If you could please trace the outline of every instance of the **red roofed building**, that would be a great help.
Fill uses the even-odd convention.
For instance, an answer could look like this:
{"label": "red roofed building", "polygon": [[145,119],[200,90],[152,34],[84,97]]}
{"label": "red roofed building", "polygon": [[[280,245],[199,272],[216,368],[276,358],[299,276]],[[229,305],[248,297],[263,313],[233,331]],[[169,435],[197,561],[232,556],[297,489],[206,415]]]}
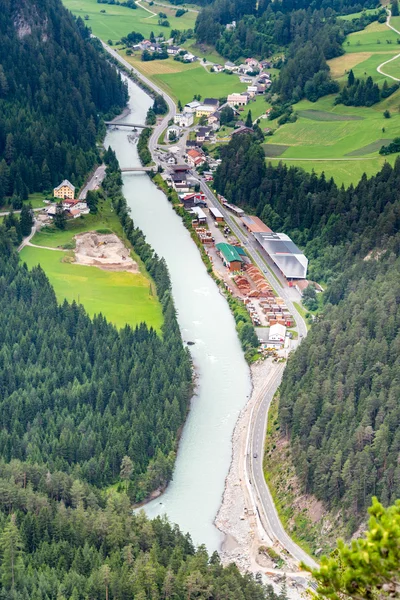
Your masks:
{"label": "red roofed building", "polygon": [[187,154],[188,160],[188,164],[193,167],[197,167],[206,162],[206,160],[203,154],[197,150],[193,149],[189,150],[188,150]]}

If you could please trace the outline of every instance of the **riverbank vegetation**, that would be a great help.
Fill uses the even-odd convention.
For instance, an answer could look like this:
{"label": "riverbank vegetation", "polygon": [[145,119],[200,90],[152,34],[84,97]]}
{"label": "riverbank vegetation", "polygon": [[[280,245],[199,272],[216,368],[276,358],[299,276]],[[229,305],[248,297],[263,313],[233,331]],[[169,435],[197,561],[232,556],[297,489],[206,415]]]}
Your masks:
{"label": "riverbank vegetation", "polygon": [[236,298],[226,290],[217,276],[214,272],[212,263],[203,245],[199,239],[192,224],[192,216],[181,204],[177,193],[167,185],[160,175],[156,175],[153,180],[166,195],[168,199],[173,205],[174,210],[182,219],[185,226],[189,231],[193,240],[197,246],[208,272],[216,282],[227,301],[235,320],[236,328],[247,362],[251,363],[258,355],[259,342],[250,316],[242,301]]}
{"label": "riverbank vegetation", "polygon": [[282,229],[303,247],[310,260],[310,278],[323,278],[326,283],[322,313],[297,352],[290,357],[280,390],[279,421],[281,433],[290,440],[292,454],[302,492],[312,494],[330,510],[341,509],[338,525],[346,523],[346,534],[351,535],[363,519],[372,496],[377,495],[386,506],[400,495],[400,473],[397,461],[400,417],[397,397],[395,372],[399,356],[397,344],[400,319],[397,298],[400,278],[399,237],[399,200],[393,193],[400,183],[400,158],[393,167],[387,164],[374,178],[363,177],[357,187],[346,190],[337,188],[333,180],[306,174],[295,168],[265,166],[260,146],[249,136],[241,136],[221,150],[222,163],[214,177],[216,189],[230,200],[257,214],[274,230]]}
{"label": "riverbank vegetation", "polygon": [[152,133],[152,129],[147,127],[141,131],[137,145],[139,158],[142,165],[146,166],[151,164],[152,160],[151,153],[148,146],[148,143]]}
{"label": "riverbank vegetation", "polygon": [[[0,75],[0,203],[4,202],[5,197],[28,199],[29,193],[50,190],[66,178],[78,187],[84,178],[98,160],[96,141],[104,117],[118,114],[127,101],[127,92],[118,74],[94,47],[82,20],[75,21],[69,12],[65,10],[59,0],[46,0],[38,6],[24,0],[18,4],[3,2],[0,17],[0,45],[2,49],[2,63]],[[66,106],[65,100],[67,96],[70,100]]]}

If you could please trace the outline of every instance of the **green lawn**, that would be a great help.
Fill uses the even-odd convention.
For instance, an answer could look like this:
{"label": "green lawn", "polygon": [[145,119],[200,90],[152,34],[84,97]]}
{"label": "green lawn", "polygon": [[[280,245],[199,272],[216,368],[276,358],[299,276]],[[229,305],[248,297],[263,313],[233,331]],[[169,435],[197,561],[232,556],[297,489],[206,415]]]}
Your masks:
{"label": "green lawn", "polygon": [[[90,17],[85,23],[90,26],[94,34],[105,41],[111,39],[114,43],[130,32],[135,31],[142,33],[145,37],[149,37],[152,30],[156,36],[161,32],[168,38],[171,30],[172,29],[183,29],[194,28],[196,14],[189,12],[179,18],[174,17],[176,9],[172,9],[154,5],[151,7],[144,3],[147,10],[140,7],[134,10],[118,5],[98,4],[96,0],[63,0],[66,7],[71,10],[74,14],[83,18],[86,14]],[[171,27],[166,28],[158,26],[158,12],[165,12]],[[156,13],[156,16],[150,15],[149,11]],[[106,13],[100,13],[102,9]]]}
{"label": "green lawn", "polygon": [[[139,266],[140,273],[114,272],[103,271],[95,267],[89,267],[61,261],[66,257],[71,256],[71,251],[64,252],[30,247],[25,247],[21,253],[22,260],[26,261],[29,267],[40,263],[54,287],[58,299],[61,303],[65,297],[69,301],[76,300],[83,304],[90,315],[101,313],[117,326],[122,327],[127,323],[133,326],[143,321],[159,331],[162,321],[162,313],[161,306],[157,298],[154,283],[147,273],[144,265],[136,254],[132,251],[132,256]],[[100,204],[98,215],[92,214],[67,222],[67,227],[63,232],[54,228],[44,228],[33,237],[32,244],[52,248],[62,247],[72,242],[75,235],[87,231],[107,229],[113,231],[128,245],[119,220],[108,201]]]}
{"label": "green lawn", "polygon": [[193,99],[194,94],[200,94],[202,98],[207,97],[224,97],[231,93],[243,91],[247,90],[247,85],[240,82],[238,76],[221,73],[210,73],[201,66],[195,68],[185,72],[154,75],[152,79],[162,87],[169,94],[176,100],[181,100],[182,104],[185,104]]}
{"label": "green lawn", "polygon": [[141,273],[135,274],[124,272],[109,272],[96,268],[62,262],[69,252],[39,249],[27,246],[20,252],[21,260],[27,263],[29,269],[38,264],[42,266],[55,290],[56,296],[60,303],[65,299],[82,303],[90,316],[101,313],[110,321],[121,328],[128,324],[134,327],[143,321],[159,331],[162,323],[162,315],[161,306],[154,294],[149,279]]}

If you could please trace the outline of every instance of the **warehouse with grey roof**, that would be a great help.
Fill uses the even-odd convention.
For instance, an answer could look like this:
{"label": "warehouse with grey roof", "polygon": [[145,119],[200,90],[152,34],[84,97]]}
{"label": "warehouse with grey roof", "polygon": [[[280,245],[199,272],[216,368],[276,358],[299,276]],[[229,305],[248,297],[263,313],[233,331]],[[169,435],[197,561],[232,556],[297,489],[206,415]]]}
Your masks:
{"label": "warehouse with grey roof", "polygon": [[302,279],[306,279],[307,275],[308,259],[287,235],[282,233],[266,232],[257,232],[253,233],[254,237],[269,256],[288,281]]}

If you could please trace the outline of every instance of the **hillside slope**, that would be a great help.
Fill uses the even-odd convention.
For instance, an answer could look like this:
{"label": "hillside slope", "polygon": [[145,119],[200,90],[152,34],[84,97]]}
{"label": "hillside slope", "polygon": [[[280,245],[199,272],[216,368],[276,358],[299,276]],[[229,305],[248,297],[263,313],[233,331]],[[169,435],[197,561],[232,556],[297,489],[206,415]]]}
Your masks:
{"label": "hillside slope", "polygon": [[79,185],[96,160],[96,137],[102,115],[120,110],[126,104],[126,90],[117,73],[96,50],[82,21],[75,21],[59,0],[19,1],[0,0],[0,204],[6,196],[16,195],[25,199],[29,192],[48,190],[65,178],[70,179],[75,185]]}

